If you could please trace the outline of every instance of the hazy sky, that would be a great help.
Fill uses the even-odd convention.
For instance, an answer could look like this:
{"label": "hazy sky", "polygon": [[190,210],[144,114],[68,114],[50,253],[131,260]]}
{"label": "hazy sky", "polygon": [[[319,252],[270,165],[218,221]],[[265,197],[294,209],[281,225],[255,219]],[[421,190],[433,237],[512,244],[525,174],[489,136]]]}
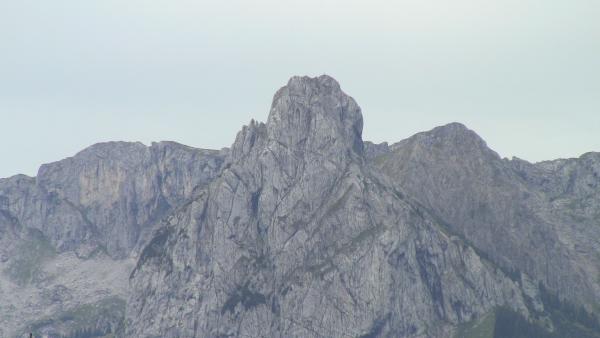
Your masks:
{"label": "hazy sky", "polygon": [[13,0],[0,3],[0,178],[22,172],[34,176],[39,165],[72,155],[95,142],[113,140],[144,141],[172,140],[198,147],[219,148],[230,145],[240,127],[252,118],[265,122],[274,92],[293,75],[331,75],[340,82],[343,89],[355,98],[364,111],[364,140],[395,142],[423,130],[457,120],[479,133],[503,157],[517,156],[531,161],[576,156],[588,151],[600,151],[600,0],[496,0],[332,1],[326,0],[278,1],[94,0]]}

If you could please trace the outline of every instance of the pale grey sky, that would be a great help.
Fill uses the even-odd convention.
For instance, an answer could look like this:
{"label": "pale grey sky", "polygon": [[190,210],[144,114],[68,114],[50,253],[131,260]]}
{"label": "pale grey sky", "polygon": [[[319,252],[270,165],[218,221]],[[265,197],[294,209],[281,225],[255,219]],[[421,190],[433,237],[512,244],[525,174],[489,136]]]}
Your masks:
{"label": "pale grey sky", "polygon": [[119,0],[14,0],[0,2],[0,178],[23,172],[33,176],[41,163],[62,159],[94,143],[111,140],[144,141],[173,140],[196,147],[219,148],[230,145],[240,127],[252,118],[265,122],[274,92],[293,75],[319,75],[325,73],[335,77],[364,110],[364,140],[395,142],[423,130],[457,120],[479,133],[501,156],[517,156],[531,161],[576,156],[588,151],[600,151],[600,1],[596,0],[424,0],[368,1],[346,0],[263,1]]}

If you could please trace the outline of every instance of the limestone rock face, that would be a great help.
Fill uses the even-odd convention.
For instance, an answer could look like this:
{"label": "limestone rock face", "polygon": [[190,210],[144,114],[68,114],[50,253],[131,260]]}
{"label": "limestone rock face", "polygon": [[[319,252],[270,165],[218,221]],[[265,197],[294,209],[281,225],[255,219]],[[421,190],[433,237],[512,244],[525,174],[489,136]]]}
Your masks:
{"label": "limestone rock face", "polygon": [[23,333],[67,337],[297,337],[453,337],[459,325],[490,318],[501,305],[551,330],[559,325],[542,296],[550,290],[564,300],[593,309],[600,306],[600,153],[589,153],[577,158],[534,163],[499,158],[476,133],[455,122],[390,145],[362,141],[362,110],[332,77],[294,77],[275,94],[266,123],[254,121],[243,127],[229,150],[200,150],[172,142],[152,143],[111,142],[96,144],[67,159],[41,166],[36,178],[19,175],[0,180],[0,337],[21,337]]}
{"label": "limestone rock face", "polygon": [[486,145],[481,138],[461,124],[454,123],[419,134],[391,146],[390,151],[375,161],[376,165],[394,181],[395,185],[420,202],[432,213],[443,219],[449,229],[464,238],[500,265],[512,270],[526,273],[557,292],[563,297],[592,305],[600,301],[599,277],[600,257],[596,254],[600,248],[599,206],[599,155],[591,152],[578,159],[560,160],[533,164],[517,159],[510,160],[502,159]]}
{"label": "limestone rock face", "polygon": [[365,141],[364,144],[365,151],[365,155],[366,159],[370,162],[382,157],[382,155],[388,154],[390,150],[387,142],[379,143],[381,144],[375,144],[369,141]]}
{"label": "limestone rock face", "polygon": [[164,217],[169,210],[190,196],[196,186],[208,184],[219,172],[225,156],[217,151],[195,149],[171,142],[154,143],[150,148],[140,143],[110,142],[94,145],[67,159],[41,166],[37,178],[16,177],[0,181],[0,194],[5,200],[6,211],[19,220],[23,226],[41,230],[59,251],[75,250],[85,244],[101,246],[113,257],[126,257],[137,245],[141,235]]}
{"label": "limestone rock face", "polygon": [[444,233],[437,221],[394,188],[390,181],[367,163],[361,137],[362,121],[360,109],[331,77],[322,76],[317,78],[295,77],[275,95],[267,124],[252,123],[240,132],[232,148],[231,164],[218,178],[170,217],[142,253],[131,277],[131,291],[127,311],[127,335],[145,337],[303,337],[448,336],[452,325],[475,317],[498,305],[505,304],[527,313],[519,286],[476,254],[474,250],[457,237]]}
{"label": "limestone rock face", "polygon": [[[171,142],[154,143],[149,148],[140,143],[110,142],[95,145],[70,158],[41,166],[36,178],[20,175],[0,180],[0,305],[0,336],[7,337],[24,329],[25,324],[41,333],[67,336],[72,328],[59,323],[54,317],[65,311],[90,307],[97,310],[98,304],[115,307],[123,320],[128,287],[128,278],[140,250],[157,224],[172,210],[192,195],[195,188],[202,188],[220,173],[227,152],[196,149]],[[99,328],[93,325],[87,328],[98,330],[112,330],[118,317],[110,317],[110,325]],[[106,316],[97,321],[106,324]]]}

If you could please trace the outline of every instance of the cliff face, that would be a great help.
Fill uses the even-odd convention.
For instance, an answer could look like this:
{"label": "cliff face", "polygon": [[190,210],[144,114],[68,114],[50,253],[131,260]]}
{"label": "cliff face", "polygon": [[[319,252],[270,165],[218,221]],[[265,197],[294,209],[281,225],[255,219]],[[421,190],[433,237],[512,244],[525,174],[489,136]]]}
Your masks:
{"label": "cliff face", "polygon": [[[70,337],[364,337],[451,337],[492,318],[515,318],[538,325],[551,336],[598,337],[597,327],[579,312],[573,319],[550,293],[591,311],[600,307],[600,154],[591,152],[579,158],[538,163],[501,159],[480,137],[457,122],[419,134],[393,145],[362,142],[362,111],[331,76],[294,77],[275,94],[266,124],[253,121],[239,132],[231,148],[220,151],[195,149],[172,142],[154,143],[148,147],[138,143],[114,142],[97,144],[63,161],[42,165],[36,178],[20,175],[0,180],[0,337],[20,336],[24,332]],[[583,319],[584,327],[567,323]]]}
{"label": "cliff face", "polygon": [[293,78],[275,96],[267,124],[252,123],[240,132],[232,148],[231,166],[223,171],[222,175],[168,220],[167,224],[143,251],[131,278],[132,289],[127,312],[127,334],[132,336],[275,337],[441,336],[449,334],[449,325],[468,320],[488,311],[497,305],[506,304],[526,313],[519,287],[500,271],[484,261],[464,241],[442,232],[438,222],[395,189],[390,181],[367,163],[361,138],[362,116],[356,102],[344,93],[333,79],[323,76],[318,78]]}
{"label": "cliff face", "polygon": [[55,217],[51,212],[46,215],[25,215],[35,209],[26,205],[15,213],[24,218],[32,218],[32,226],[54,235],[50,238],[60,251],[77,248],[83,242],[103,246],[111,257],[125,257],[135,248],[146,229],[151,229],[154,224],[162,219],[168,211],[191,195],[192,191],[196,186],[208,184],[218,173],[224,157],[218,152],[195,149],[171,142],[154,143],[150,148],[138,143],[111,142],[93,146],[68,159],[41,166],[36,181],[36,188],[44,193],[48,199],[54,199],[66,207],[77,221],[62,220],[49,222],[42,217]]}
{"label": "cliff face", "polygon": [[[70,158],[42,166],[36,179],[22,175],[0,180],[0,267],[0,297],[2,305],[0,309],[0,336],[7,336],[28,323],[39,332],[60,333],[70,332],[71,328],[55,330],[56,315],[74,308],[118,298],[122,317],[128,285],[128,277],[139,251],[156,225],[175,207],[192,195],[194,187],[203,187],[216,177],[220,171],[226,152],[195,149],[171,142],[154,143],[150,148],[138,143],[112,142],[92,146]],[[49,318],[51,323],[45,327],[39,323]]]}
{"label": "cliff face", "polygon": [[563,297],[592,305],[600,303],[600,291],[598,281],[600,274],[600,230],[598,218],[600,171],[598,154],[590,153],[578,159],[561,160],[532,164],[518,159],[504,160],[491,150],[480,137],[460,124],[451,124],[419,134],[391,146],[389,151],[375,160],[378,167],[395,181],[396,185],[415,198],[444,221],[450,230],[464,238],[492,260],[510,270],[523,272],[543,283]]}

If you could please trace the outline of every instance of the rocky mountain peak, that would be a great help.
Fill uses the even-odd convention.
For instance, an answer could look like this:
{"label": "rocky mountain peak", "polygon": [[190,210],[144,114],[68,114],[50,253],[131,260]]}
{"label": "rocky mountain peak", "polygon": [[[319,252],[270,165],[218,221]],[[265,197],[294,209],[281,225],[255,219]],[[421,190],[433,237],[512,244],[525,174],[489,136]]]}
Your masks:
{"label": "rocky mountain peak", "polygon": [[192,337],[425,337],[483,336],[479,328],[487,326],[497,338],[499,328],[536,325],[550,337],[599,337],[600,327],[580,304],[594,310],[600,303],[600,222],[600,153],[588,153],[579,158],[532,164],[523,160],[502,160],[476,133],[459,123],[449,123],[392,145],[362,141],[362,110],[332,77],[324,75],[317,77],[293,77],[275,94],[267,123],[252,121],[241,129],[231,149],[213,150],[198,149],[172,142],[151,143],[106,142],[89,147],[74,156],[42,166],[37,177],[16,176],[0,180],[0,305],[0,337],[12,337],[27,331],[37,336]]}
{"label": "rocky mountain peak", "polygon": [[500,156],[488,147],[486,142],[476,133],[468,128],[464,124],[454,122],[441,126],[435,128],[429,131],[419,133],[407,139],[401,141],[395,144],[390,147],[392,151],[404,153],[409,156],[420,156],[424,153],[427,156],[446,157],[463,161],[468,160],[478,161],[484,158],[495,161],[500,160]]}
{"label": "rocky mountain peak", "polygon": [[487,149],[487,144],[477,133],[467,127],[463,124],[457,122],[453,122],[448,124],[434,128],[431,132],[431,134],[438,142],[445,142],[454,145],[470,145]]}
{"label": "rocky mountain peak", "polygon": [[315,78],[296,76],[291,78],[287,85],[278,90],[274,97],[267,124],[268,137],[272,144],[276,144],[293,152],[304,152],[309,151],[326,157],[335,154],[354,154],[362,156],[363,150],[362,133],[363,121],[360,108],[354,100],[342,91],[336,80],[329,76],[323,75]]}
{"label": "rocky mountain peak", "polygon": [[256,121],[252,119],[249,125],[243,127],[241,131],[239,131],[233,144],[231,148],[231,158],[234,160],[238,160],[249,154],[255,147],[259,142],[263,142],[265,138],[266,132],[265,133],[266,128],[265,124]]}

